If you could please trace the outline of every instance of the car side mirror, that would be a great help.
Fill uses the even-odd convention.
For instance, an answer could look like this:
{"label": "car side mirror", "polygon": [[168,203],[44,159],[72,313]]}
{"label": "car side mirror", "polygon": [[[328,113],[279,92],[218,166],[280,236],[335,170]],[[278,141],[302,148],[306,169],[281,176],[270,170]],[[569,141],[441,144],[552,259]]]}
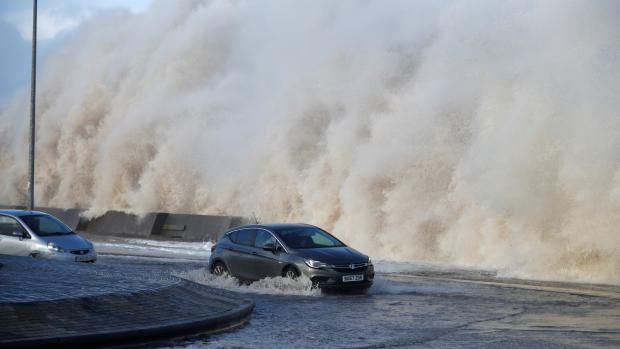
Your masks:
{"label": "car side mirror", "polygon": [[277,250],[277,248],[275,244],[271,243],[267,243],[263,246],[263,250],[268,251],[274,252],[274,254]]}
{"label": "car side mirror", "polygon": [[13,231],[11,234],[12,236],[20,238],[20,240],[28,237],[26,233],[24,232],[17,231]]}

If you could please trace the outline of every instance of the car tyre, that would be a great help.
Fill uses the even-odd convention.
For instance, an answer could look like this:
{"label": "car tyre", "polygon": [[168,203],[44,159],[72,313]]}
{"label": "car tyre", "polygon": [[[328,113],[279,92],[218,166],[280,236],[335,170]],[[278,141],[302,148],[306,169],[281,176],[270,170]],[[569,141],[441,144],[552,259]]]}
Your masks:
{"label": "car tyre", "polygon": [[35,258],[39,258],[40,256],[41,255],[37,252],[32,252],[30,255],[30,257]]}
{"label": "car tyre", "polygon": [[225,276],[223,277],[229,276],[229,273],[227,268],[225,264],[221,262],[217,261],[219,262],[215,262],[212,267],[211,273],[217,276]]}
{"label": "car tyre", "polygon": [[289,267],[284,270],[283,275],[286,278],[293,279],[293,280],[298,278],[300,275],[299,271],[295,268],[293,267]]}

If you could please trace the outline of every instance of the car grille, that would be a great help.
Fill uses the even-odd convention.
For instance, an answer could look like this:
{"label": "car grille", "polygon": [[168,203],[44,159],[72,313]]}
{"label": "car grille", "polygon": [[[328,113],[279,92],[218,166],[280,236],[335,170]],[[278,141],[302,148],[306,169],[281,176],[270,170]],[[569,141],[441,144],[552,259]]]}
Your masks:
{"label": "car grille", "polygon": [[84,255],[89,253],[89,249],[84,249],[82,250],[71,250],[70,253],[78,255]]}
{"label": "car grille", "polygon": [[311,278],[313,285],[317,285],[330,283],[334,283],[335,281],[335,279],[327,277],[316,276]]}
{"label": "car grille", "polygon": [[348,273],[355,273],[365,271],[367,270],[369,264],[367,263],[353,263],[355,264],[350,264],[334,265],[332,269],[333,269],[339,272]]}

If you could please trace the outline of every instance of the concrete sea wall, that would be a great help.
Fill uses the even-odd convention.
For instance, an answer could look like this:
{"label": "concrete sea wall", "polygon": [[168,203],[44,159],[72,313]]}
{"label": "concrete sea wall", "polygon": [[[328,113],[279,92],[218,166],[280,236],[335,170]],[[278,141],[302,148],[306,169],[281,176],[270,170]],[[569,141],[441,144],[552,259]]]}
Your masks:
{"label": "concrete sea wall", "polygon": [[[44,207],[36,207],[37,211],[45,212],[53,215],[61,220],[71,228],[76,231],[99,235],[126,237],[145,238],[192,241],[210,241],[215,240],[228,229],[250,223],[250,218],[236,216],[197,215],[193,214],[178,214],[159,212],[148,213],[140,216],[118,211],[108,211],[104,215],[90,219],[86,218],[83,214],[86,210],[76,209],[67,209]],[[24,209],[24,206],[0,206],[0,208]]]}

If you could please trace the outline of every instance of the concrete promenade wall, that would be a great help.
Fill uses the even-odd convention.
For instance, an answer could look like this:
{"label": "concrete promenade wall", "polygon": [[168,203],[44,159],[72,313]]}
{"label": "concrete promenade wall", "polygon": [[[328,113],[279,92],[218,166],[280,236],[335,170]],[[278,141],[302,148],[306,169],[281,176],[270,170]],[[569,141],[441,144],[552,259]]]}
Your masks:
{"label": "concrete promenade wall", "polygon": [[[58,218],[74,230],[98,235],[143,238],[190,241],[211,241],[215,240],[228,229],[251,223],[249,218],[238,216],[227,216],[184,214],[178,214],[159,212],[148,213],[140,216],[119,211],[108,211],[104,215],[90,219],[83,216],[85,210],[79,209],[67,209],[44,207],[36,207],[36,210],[51,214]],[[0,206],[2,208],[26,209],[22,206]]]}
{"label": "concrete promenade wall", "polygon": [[245,224],[249,221],[243,217],[225,216],[202,215],[184,214],[166,214],[165,220],[159,232],[154,234],[164,238],[180,239],[186,241],[205,241],[216,240],[222,233],[231,228]]}
{"label": "concrete promenade wall", "polygon": [[102,216],[89,220],[83,225],[81,230],[94,234],[110,236],[121,236],[143,238],[149,238],[153,233],[157,233],[161,228],[164,218],[161,213],[150,213],[143,216],[139,216],[117,211],[108,211]]}

